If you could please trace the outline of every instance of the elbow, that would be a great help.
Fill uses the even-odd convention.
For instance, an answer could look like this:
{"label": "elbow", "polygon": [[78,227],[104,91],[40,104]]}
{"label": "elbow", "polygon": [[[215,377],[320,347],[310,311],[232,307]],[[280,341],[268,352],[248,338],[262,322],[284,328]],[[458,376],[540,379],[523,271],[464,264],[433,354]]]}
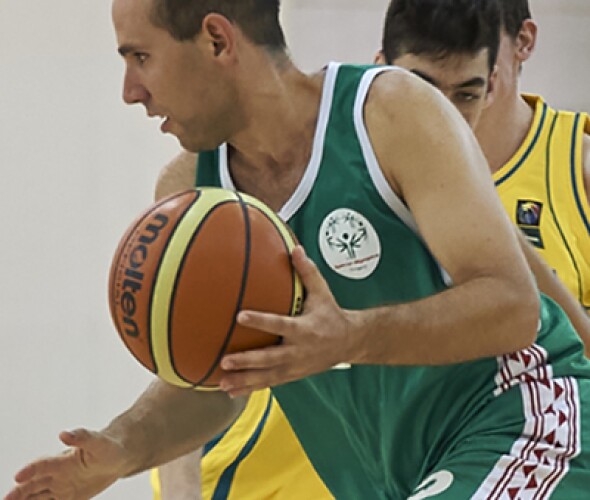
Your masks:
{"label": "elbow", "polygon": [[512,352],[518,351],[529,347],[536,342],[538,333],[540,317],[540,296],[537,289],[534,285],[523,287],[518,291],[514,290],[511,294],[509,308],[510,313],[508,317],[512,320],[509,330],[512,334],[511,337],[514,341],[512,348]]}

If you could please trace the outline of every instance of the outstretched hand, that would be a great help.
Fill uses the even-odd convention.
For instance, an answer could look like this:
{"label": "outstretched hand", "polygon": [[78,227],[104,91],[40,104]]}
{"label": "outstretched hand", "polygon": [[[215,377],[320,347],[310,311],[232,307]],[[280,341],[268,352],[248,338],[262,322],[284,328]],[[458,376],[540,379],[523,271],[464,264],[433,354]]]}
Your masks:
{"label": "outstretched hand", "polygon": [[293,250],[292,261],[294,266],[301,278],[307,294],[302,314],[294,317],[251,311],[241,311],[237,318],[240,325],[282,336],[283,341],[280,345],[227,355],[222,360],[221,365],[224,370],[230,372],[221,380],[220,387],[234,397],[248,394],[256,390],[285,383],[325,371],[340,363],[351,363],[357,351],[356,336],[353,332],[353,312],[345,310],[339,307],[326,282],[313,262],[306,255],[302,247],[298,246]]}
{"label": "outstretched hand", "polygon": [[6,495],[4,500],[23,500],[28,499],[43,500],[47,499],[72,500],[86,500],[98,494],[124,475],[125,455],[123,448],[117,441],[101,433],[79,429],[74,431],[60,433],[59,438],[69,449],[56,456],[36,460],[23,468],[15,476],[16,486]]}

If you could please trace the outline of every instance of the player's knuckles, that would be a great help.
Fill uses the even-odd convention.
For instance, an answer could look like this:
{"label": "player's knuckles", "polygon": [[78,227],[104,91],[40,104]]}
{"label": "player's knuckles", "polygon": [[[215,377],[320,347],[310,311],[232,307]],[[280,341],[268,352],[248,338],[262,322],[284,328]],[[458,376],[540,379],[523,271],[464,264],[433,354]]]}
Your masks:
{"label": "player's knuckles", "polygon": [[282,335],[287,334],[292,331],[296,326],[297,322],[292,320],[295,319],[290,317],[284,316],[274,316],[269,317],[269,326],[272,332],[278,334]]}

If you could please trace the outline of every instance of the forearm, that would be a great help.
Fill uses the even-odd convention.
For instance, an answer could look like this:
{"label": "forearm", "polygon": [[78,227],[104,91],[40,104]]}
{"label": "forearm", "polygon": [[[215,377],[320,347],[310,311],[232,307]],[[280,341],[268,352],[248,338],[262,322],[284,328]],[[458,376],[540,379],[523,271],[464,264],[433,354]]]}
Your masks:
{"label": "forearm", "polygon": [[529,293],[519,294],[519,290],[528,288],[512,287],[501,280],[493,278],[477,278],[419,301],[361,311],[350,311],[353,337],[361,340],[355,346],[356,355],[352,359],[352,363],[402,365],[436,365],[449,364],[496,356],[519,350],[534,342],[538,323],[539,308],[538,295]]}
{"label": "forearm", "polygon": [[102,432],[120,442],[127,453],[127,462],[124,476],[132,475],[170,461],[199,448],[231,423],[244,407],[244,399],[232,399],[222,392],[203,392],[177,388],[158,380],[149,387],[130,409],[113,420]]}
{"label": "forearm", "polygon": [[585,346],[586,357],[590,357],[590,319],[580,304],[544,261],[538,253],[526,240],[518,229],[519,240],[528,263],[535,277],[539,290],[559,304],[568,316],[571,322],[583,341]]}

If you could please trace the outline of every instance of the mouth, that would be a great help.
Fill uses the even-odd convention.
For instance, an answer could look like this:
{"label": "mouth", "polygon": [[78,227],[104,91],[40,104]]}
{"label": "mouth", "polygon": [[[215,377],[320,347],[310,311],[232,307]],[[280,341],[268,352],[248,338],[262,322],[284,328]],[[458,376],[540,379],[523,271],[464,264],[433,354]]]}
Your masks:
{"label": "mouth", "polygon": [[168,125],[170,120],[168,116],[154,113],[149,113],[148,111],[148,116],[151,118],[155,118],[160,120],[160,130],[165,133],[168,129],[167,125]]}
{"label": "mouth", "polygon": [[166,116],[162,117],[162,121],[160,127],[161,132],[165,133],[169,131],[169,127],[170,121],[169,117],[164,117]]}

